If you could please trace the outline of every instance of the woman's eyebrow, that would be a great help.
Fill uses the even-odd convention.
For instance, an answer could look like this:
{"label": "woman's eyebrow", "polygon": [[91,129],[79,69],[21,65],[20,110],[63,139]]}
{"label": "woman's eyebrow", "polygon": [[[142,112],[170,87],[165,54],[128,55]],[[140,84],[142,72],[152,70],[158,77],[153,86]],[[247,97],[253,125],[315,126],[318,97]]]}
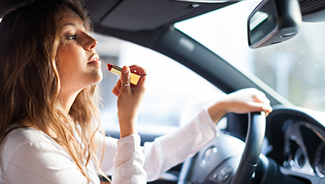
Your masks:
{"label": "woman's eyebrow", "polygon": [[66,23],[59,29],[61,30],[66,26],[72,26],[76,27],[76,24],[72,22],[68,23]]}
{"label": "woman's eyebrow", "polygon": [[[75,23],[71,22],[67,23],[66,23],[59,29],[61,30],[66,26],[72,26],[77,27],[77,25]],[[86,28],[85,24],[83,22],[82,27],[85,28]]]}

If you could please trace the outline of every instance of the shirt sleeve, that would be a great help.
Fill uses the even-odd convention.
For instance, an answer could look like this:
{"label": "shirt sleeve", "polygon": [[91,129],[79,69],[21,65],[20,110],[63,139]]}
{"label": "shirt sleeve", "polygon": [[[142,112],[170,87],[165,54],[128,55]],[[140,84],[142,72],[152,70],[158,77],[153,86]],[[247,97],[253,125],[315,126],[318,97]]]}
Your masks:
{"label": "shirt sleeve", "polygon": [[78,169],[74,162],[70,158],[68,154],[64,151],[56,148],[52,146],[45,142],[39,142],[35,143],[29,143],[22,146],[17,149],[11,159],[8,167],[6,172],[7,174],[7,183],[10,184],[20,183],[29,184],[41,183],[44,184],[54,184],[52,183],[60,184],[81,183],[79,184],[87,183],[87,180]]}
{"label": "shirt sleeve", "polygon": [[146,159],[145,163],[144,168],[148,173],[148,181],[156,180],[164,173],[172,167],[186,160],[186,158],[193,156],[196,153],[205,145],[212,140],[217,136],[217,131],[215,125],[210,116],[206,108],[204,108],[194,119],[183,127],[172,133],[156,138],[153,142],[149,142],[145,143],[143,149]]}
{"label": "shirt sleeve", "polygon": [[[145,157],[145,162],[143,167],[147,174],[147,180],[150,181],[158,179],[160,175],[164,173],[172,167],[182,162],[187,158],[194,155],[198,151],[205,145],[209,142],[216,137],[217,133],[214,122],[212,120],[206,108],[204,108],[193,120],[183,127],[172,133],[157,138],[152,142],[145,143],[145,145],[139,149],[141,149]],[[102,169],[105,173],[111,175],[114,169],[112,161],[117,150],[117,139],[107,137],[105,141],[105,151],[103,160]]]}
{"label": "shirt sleeve", "polygon": [[143,168],[144,160],[145,162],[145,157],[143,153],[140,148],[140,135],[131,135],[126,137],[119,139],[117,143],[117,152],[114,161],[115,168],[112,177],[112,184],[146,184],[147,178],[147,173]]}

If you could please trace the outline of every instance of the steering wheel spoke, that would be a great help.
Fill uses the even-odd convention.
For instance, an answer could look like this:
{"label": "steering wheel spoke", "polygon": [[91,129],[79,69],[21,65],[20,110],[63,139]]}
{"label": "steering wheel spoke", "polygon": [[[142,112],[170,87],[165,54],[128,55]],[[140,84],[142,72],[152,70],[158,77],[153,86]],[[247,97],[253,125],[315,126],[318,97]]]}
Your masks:
{"label": "steering wheel spoke", "polygon": [[237,138],[226,134],[222,134],[216,138],[198,152],[195,156],[184,163],[182,169],[179,184],[191,183],[198,184],[226,183],[237,184],[244,184],[249,182],[256,168],[258,162],[265,133],[266,124],[265,123],[265,116],[264,111],[260,113],[253,113],[249,114],[249,124],[246,137],[246,141],[245,143]]}

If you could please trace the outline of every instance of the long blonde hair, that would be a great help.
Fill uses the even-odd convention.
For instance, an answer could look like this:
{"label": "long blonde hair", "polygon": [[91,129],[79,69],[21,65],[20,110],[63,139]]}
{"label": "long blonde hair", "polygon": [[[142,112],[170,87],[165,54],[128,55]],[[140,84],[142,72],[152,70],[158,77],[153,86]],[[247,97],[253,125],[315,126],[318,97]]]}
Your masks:
{"label": "long blonde hair", "polygon": [[[60,85],[59,74],[56,65],[56,60],[57,50],[60,43],[59,30],[58,24],[63,14],[64,8],[69,8],[78,14],[84,22],[87,29],[90,30],[90,22],[86,12],[83,7],[82,3],[72,0],[40,0],[33,3],[21,6],[10,12],[5,15],[0,25],[0,138],[0,144],[9,132],[8,127],[12,127],[16,128],[26,126],[24,122],[32,122],[31,126],[36,127],[51,137],[50,131],[54,133],[53,139],[63,147],[72,158],[84,176],[90,181],[88,176],[86,167],[91,159],[95,159],[99,170],[101,161],[97,158],[98,145],[95,135],[100,126],[99,119],[98,88],[97,84],[84,88],[75,99],[68,116],[64,111],[58,100]],[[86,161],[85,167],[83,164],[84,158]],[[80,138],[80,141],[76,140],[76,136]]]}

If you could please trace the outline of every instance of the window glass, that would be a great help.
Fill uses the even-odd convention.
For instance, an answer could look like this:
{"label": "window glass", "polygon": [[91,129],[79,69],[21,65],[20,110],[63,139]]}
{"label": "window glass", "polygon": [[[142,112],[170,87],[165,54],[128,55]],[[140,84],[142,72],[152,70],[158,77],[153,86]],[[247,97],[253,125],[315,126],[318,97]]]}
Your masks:
{"label": "window glass", "polygon": [[309,23],[304,22],[297,36],[285,42],[271,46],[255,49],[250,49],[248,45],[247,34],[247,18],[252,11],[261,0],[254,1],[243,1],[232,5],[176,24],[175,27],[203,44],[230,63],[245,73],[250,73],[255,75],[276,91],[295,105],[312,109],[325,111],[325,99],[324,95],[325,89],[325,51],[325,36],[324,32],[325,28],[325,22]]}
{"label": "window glass", "polygon": [[[201,77],[184,66],[165,56],[149,49],[124,41],[110,37],[92,34],[98,40],[99,44],[96,49],[100,56],[102,61],[120,66],[127,65],[127,66],[135,64],[144,67],[147,71],[147,84],[145,96],[140,108],[138,123],[149,127],[148,125],[167,126],[177,126],[187,122],[194,117],[204,105],[207,105],[222,96],[223,92]],[[105,79],[100,83],[103,100],[101,119],[103,125],[109,129],[115,128],[118,124],[116,102],[117,98],[111,92],[119,77],[107,71],[105,63],[102,68]]]}

